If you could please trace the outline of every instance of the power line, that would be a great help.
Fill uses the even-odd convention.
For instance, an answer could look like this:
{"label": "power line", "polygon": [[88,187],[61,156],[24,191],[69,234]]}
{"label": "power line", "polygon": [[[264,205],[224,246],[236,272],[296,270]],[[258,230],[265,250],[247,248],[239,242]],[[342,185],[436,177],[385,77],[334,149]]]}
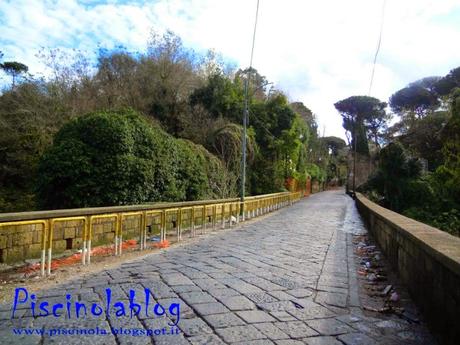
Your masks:
{"label": "power line", "polygon": [[384,21],[385,8],[386,4],[386,0],[383,0],[383,3],[381,17],[381,22],[379,35],[377,47],[376,52],[374,58],[372,71],[369,88],[368,93],[369,97],[370,96],[374,78],[376,63],[377,59],[380,49],[382,37]]}
{"label": "power line", "polygon": [[250,64],[250,68],[252,67],[253,57],[255,43],[256,33],[257,24],[258,20],[259,4],[259,0],[257,0],[256,10],[254,27],[253,32],[252,46],[251,51]]}
{"label": "power line", "polygon": [[272,137],[272,139],[275,139],[276,141],[276,138],[271,132],[263,123],[263,121],[259,119],[255,113],[252,113],[253,117],[261,127],[265,130],[268,135]]}

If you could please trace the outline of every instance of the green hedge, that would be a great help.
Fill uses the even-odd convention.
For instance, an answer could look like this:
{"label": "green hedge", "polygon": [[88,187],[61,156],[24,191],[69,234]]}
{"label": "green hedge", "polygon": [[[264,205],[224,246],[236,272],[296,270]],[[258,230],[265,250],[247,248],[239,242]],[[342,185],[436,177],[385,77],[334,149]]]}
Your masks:
{"label": "green hedge", "polygon": [[209,159],[210,153],[206,151],[207,158],[203,158],[205,149],[186,141],[173,138],[158,127],[148,123],[136,112],[128,109],[116,112],[96,112],[78,118],[64,125],[55,137],[53,145],[43,155],[39,164],[39,176],[37,188],[38,202],[41,208],[62,208],[121,205],[155,201],[176,201],[193,200],[217,196],[220,180],[214,185],[215,176],[225,175],[224,168],[213,159]]}

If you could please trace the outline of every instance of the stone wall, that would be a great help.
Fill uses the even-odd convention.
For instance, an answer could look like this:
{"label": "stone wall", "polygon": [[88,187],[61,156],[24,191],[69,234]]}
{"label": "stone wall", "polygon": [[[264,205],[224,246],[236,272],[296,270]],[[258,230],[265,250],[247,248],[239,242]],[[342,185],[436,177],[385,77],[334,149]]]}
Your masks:
{"label": "stone wall", "polygon": [[[356,161],[356,178],[355,182],[356,184],[356,188],[365,183],[368,179],[371,174],[375,171],[376,167],[376,163],[369,157],[361,154],[357,154]],[[348,190],[353,190],[353,169],[354,165],[353,156],[351,152],[348,156],[348,163],[349,171],[347,177]]]}
{"label": "stone wall", "polygon": [[[43,224],[32,224],[30,225],[14,225],[2,227],[0,233],[0,263],[12,263],[28,259],[37,259],[41,257],[43,228]],[[61,253],[67,250],[77,250],[82,248],[83,236],[83,220],[72,220],[70,221],[56,222],[53,228],[53,255]],[[115,234],[116,225],[115,218],[94,219],[93,223],[92,234],[92,241],[93,245],[97,245],[113,243]],[[130,216],[123,220],[123,239],[129,239],[134,238],[138,235],[140,227],[140,217]]]}
{"label": "stone wall", "polygon": [[43,224],[34,224],[32,225],[6,226],[1,229],[0,236],[0,262],[5,263],[9,263],[17,261],[18,258],[40,258],[42,247]]}
{"label": "stone wall", "polygon": [[369,231],[375,238],[390,262],[408,288],[413,299],[418,305],[434,334],[439,338],[441,343],[450,344],[458,344],[460,337],[460,239],[440,230],[408,218],[377,205],[358,193],[356,199],[357,206],[368,226]]}
{"label": "stone wall", "polygon": [[[98,214],[111,214],[123,212],[137,212],[149,210],[159,210],[168,209],[177,210],[177,207],[189,207],[188,210],[184,210],[182,214],[182,227],[190,227],[191,221],[191,206],[195,206],[195,225],[201,225],[203,217],[201,206],[206,204],[206,222],[210,222],[213,211],[213,201],[196,201],[198,202],[174,203],[162,203],[147,205],[142,205],[63,210],[27,212],[6,214],[0,214],[0,222],[10,222],[19,221],[28,222],[34,219],[45,221],[55,218],[69,217],[96,216],[92,221],[92,246],[110,244],[114,243],[116,227],[116,217],[108,218],[97,218]],[[36,224],[6,225],[0,227],[0,263],[15,263],[30,259],[40,259],[43,246],[43,238],[44,226],[41,222]],[[84,221],[80,220],[64,220],[56,221],[53,226],[52,251],[53,256],[68,250],[72,252],[82,249],[83,243]],[[127,215],[123,217],[122,228],[123,240],[138,238],[141,227],[141,215]],[[146,224],[149,236],[160,233],[160,218],[158,214],[147,216]],[[165,221],[166,231],[170,231],[176,228],[178,219],[178,212],[167,212]],[[217,220],[222,220],[221,208],[217,206],[216,213]],[[230,210],[227,203],[224,215],[228,216]],[[220,202],[235,202],[239,199],[227,199]]]}

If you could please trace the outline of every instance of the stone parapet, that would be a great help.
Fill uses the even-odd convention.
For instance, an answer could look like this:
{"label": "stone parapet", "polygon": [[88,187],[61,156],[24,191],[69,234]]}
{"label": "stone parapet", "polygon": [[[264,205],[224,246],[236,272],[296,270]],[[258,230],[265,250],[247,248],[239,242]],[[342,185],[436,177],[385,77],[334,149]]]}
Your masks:
{"label": "stone parapet", "polygon": [[356,199],[356,204],[367,225],[370,232],[375,238],[389,261],[407,286],[412,297],[418,305],[429,325],[442,342],[448,344],[458,344],[460,337],[460,239],[438,229],[411,219],[375,204],[357,192]]}

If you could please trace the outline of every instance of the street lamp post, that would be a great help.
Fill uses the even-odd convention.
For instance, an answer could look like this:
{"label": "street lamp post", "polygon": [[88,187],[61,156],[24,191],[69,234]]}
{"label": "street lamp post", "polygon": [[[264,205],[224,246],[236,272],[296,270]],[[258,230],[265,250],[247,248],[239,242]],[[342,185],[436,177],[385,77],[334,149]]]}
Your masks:
{"label": "street lamp post", "polygon": [[356,184],[356,158],[357,150],[357,146],[356,123],[356,119],[353,124],[354,130],[353,137],[354,135],[354,145],[353,164],[353,198],[355,198],[356,194],[356,188],[355,190]]}
{"label": "street lamp post", "polygon": [[[241,183],[241,193],[240,197],[242,205],[244,205],[245,190],[246,170],[246,166],[247,144],[247,130],[248,108],[248,87],[250,75],[250,71],[248,71],[247,79],[246,77],[245,82],[245,97],[243,115],[243,127],[242,150],[242,160]],[[244,217],[244,210],[242,209],[243,219]]]}
{"label": "street lamp post", "polygon": [[245,84],[245,101],[243,115],[243,133],[242,156],[241,189],[241,206],[240,210],[244,222],[244,203],[245,191],[246,169],[246,161],[247,131],[248,109],[248,92],[250,75],[252,68],[254,50],[256,34],[259,6],[259,0],[257,0],[257,4],[256,8],[254,28],[253,32],[251,52],[249,68],[248,73]]}

